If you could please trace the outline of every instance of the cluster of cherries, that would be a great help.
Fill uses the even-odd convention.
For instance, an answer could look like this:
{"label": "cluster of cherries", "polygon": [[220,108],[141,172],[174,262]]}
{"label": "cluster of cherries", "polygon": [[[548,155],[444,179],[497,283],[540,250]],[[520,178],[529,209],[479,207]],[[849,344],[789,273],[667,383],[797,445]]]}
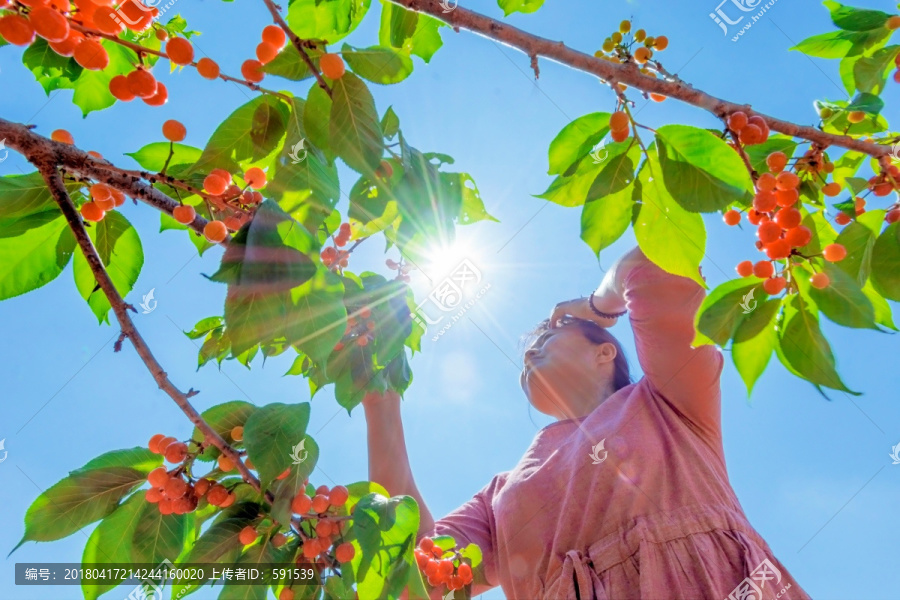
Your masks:
{"label": "cluster of cherries", "polygon": [[[645,65],[653,58],[655,52],[660,52],[668,48],[668,38],[664,36],[647,36],[645,29],[638,29],[630,37],[626,37],[631,32],[632,24],[630,20],[623,20],[617,30],[604,40],[601,49],[594,53],[595,57],[619,64],[625,63],[631,60],[641,65],[640,72],[645,75],[657,77],[657,72]],[[662,102],[667,96],[650,92],[649,96],[653,101]],[[623,91],[628,88],[625,83],[617,83],[618,88]],[[636,44],[640,44],[632,53],[631,48]]]}
{"label": "cluster of cherries", "polygon": [[23,46],[31,45],[37,35],[46,40],[53,51],[62,57],[73,57],[78,64],[87,70],[102,70],[109,65],[109,55],[94,32],[115,36],[127,29],[136,32],[145,31],[159,13],[159,9],[148,7],[138,0],[126,0],[116,10],[112,8],[113,0],[74,0],[74,9],[67,0],[0,0],[0,9],[13,9],[17,11],[3,15],[0,19],[0,35],[11,44]]}
{"label": "cluster of cherries", "polygon": [[[348,343],[354,343],[360,346],[366,346],[369,342],[376,325],[375,321],[370,317],[372,316],[371,309],[367,306],[363,306],[358,312],[348,315],[346,326],[343,339],[349,340]],[[333,351],[340,351],[346,346],[343,340],[337,342]]]}
{"label": "cluster of cherries", "polygon": [[[151,486],[145,493],[146,501],[157,504],[161,514],[186,514],[196,509],[200,501],[205,498],[208,504],[222,508],[230,507],[236,500],[236,494],[210,477],[194,479],[188,475],[188,467],[207,445],[190,441],[198,447],[192,452],[188,444],[157,433],[149,440],[148,447],[153,453],[162,455],[168,463],[179,465],[171,469],[161,466],[150,472],[147,479]],[[310,497],[306,492],[309,481],[305,479],[302,490],[291,501],[291,512],[301,519],[311,521],[310,534],[302,534],[301,553],[297,560],[298,564],[322,569],[329,564],[328,554],[333,551],[334,560],[341,564],[349,562],[355,557],[355,546],[344,540],[345,507],[349,499],[349,490],[344,486],[320,485]],[[254,543],[263,533],[258,526],[247,525],[237,533],[239,542],[244,546]],[[278,531],[271,536],[270,543],[277,548],[284,546],[290,535],[301,536],[293,530],[287,534]],[[221,453],[216,464],[224,474],[235,469],[234,462]],[[243,439],[244,427],[238,424],[229,433],[232,443],[240,443]],[[283,588],[278,600],[292,600],[294,593],[290,588]],[[283,479],[291,473],[289,468],[276,479]],[[249,469],[255,468],[247,457],[244,462]]]}
{"label": "cluster of cherries", "polygon": [[[801,224],[802,216],[799,207],[801,176],[814,180],[822,179],[834,171],[835,165],[824,157],[824,148],[814,145],[794,161],[793,170],[786,170],[789,158],[781,151],[771,152],[765,160],[769,170],[757,177],[752,208],[747,211],[747,220],[757,227],[757,249],[765,253],[769,259],[756,262],[745,260],[737,265],[736,270],[743,277],[755,276],[766,279],[762,286],[769,295],[778,294],[788,286],[784,273],[776,273],[776,261],[794,256],[809,260],[798,251],[811,241],[813,231]],[[738,111],[728,116],[728,128],[737,134],[740,143],[748,144],[762,143],[768,136],[768,128],[762,118]],[[885,196],[900,188],[900,169],[885,159],[881,159],[882,172],[868,180],[868,188],[875,196]],[[822,257],[829,262],[839,262],[847,256],[847,250],[842,244],[832,243],[823,248]],[[824,289],[831,283],[827,273],[817,271],[809,280],[814,288]],[[832,180],[821,187],[823,194],[830,197],[838,196],[842,190],[841,184]],[[736,225],[741,222],[742,213],[732,208],[724,213],[723,218],[728,225]],[[889,224],[900,220],[900,208],[896,203],[884,218]],[[866,211],[864,198],[854,197],[853,211],[857,217]],[[839,212],[834,219],[838,225],[847,225],[852,219],[847,213]]]}
{"label": "cluster of cherries", "polygon": [[389,269],[398,271],[395,279],[406,282],[410,281],[409,271],[414,270],[415,266],[410,263],[399,263],[389,258],[384,262]]}
{"label": "cluster of cherries", "polygon": [[474,578],[471,565],[462,561],[460,554],[454,548],[445,550],[439,546],[429,537],[423,537],[414,553],[418,566],[431,586],[441,586],[446,585],[448,589],[453,591],[461,589],[472,582]]}
{"label": "cluster of cherries", "polygon": [[148,447],[154,453],[163,455],[167,462],[180,465],[170,470],[163,466],[157,468],[150,472],[147,479],[151,486],[145,493],[146,500],[157,505],[161,514],[187,514],[196,509],[200,500],[205,497],[208,503],[221,508],[225,508],[232,505],[236,499],[235,493],[215,481],[205,478],[191,481],[186,472],[186,462],[193,459],[203,449],[199,444],[196,451],[190,452],[187,444],[157,433],[149,440]]}
{"label": "cluster of cherries", "polygon": [[749,116],[742,111],[735,111],[728,116],[727,123],[728,129],[734,132],[741,144],[746,145],[753,145],[762,143],[767,141],[770,131],[768,125],[764,119],[757,115]]}
{"label": "cluster of cherries", "polygon": [[320,255],[323,264],[330,268],[336,266],[347,267],[350,252],[346,250],[338,250],[347,244],[352,233],[350,222],[343,222],[339,227],[338,232],[332,237],[334,246],[329,246],[323,249]]}
{"label": "cluster of cherries", "polygon": [[[264,199],[259,190],[267,184],[266,172],[257,167],[250,167],[244,173],[242,177],[245,183],[244,189],[234,183],[232,174],[227,170],[219,168],[214,169],[204,178],[203,187],[212,213],[217,217],[209,221],[204,227],[203,233],[207,240],[213,243],[219,243],[225,240],[229,231],[236,231],[250,220],[252,209]],[[167,120],[162,127],[163,134],[170,142],[180,142],[186,137],[186,127],[176,120]],[[196,219],[196,211],[193,206],[182,204],[173,210],[172,217],[181,224],[190,224]]]}

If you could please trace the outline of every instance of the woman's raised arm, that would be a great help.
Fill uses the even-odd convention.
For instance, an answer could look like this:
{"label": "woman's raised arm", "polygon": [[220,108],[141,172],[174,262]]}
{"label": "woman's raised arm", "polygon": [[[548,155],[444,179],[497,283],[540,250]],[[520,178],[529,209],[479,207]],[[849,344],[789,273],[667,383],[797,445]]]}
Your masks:
{"label": "woman's raised arm", "polygon": [[367,423],[367,435],[369,476],[370,480],[383,486],[392,495],[408,495],[414,498],[418,504],[420,513],[419,535],[429,533],[434,527],[434,521],[416,485],[409,462],[400,410],[400,396],[395,392],[389,391],[383,395],[368,393],[362,403]]}
{"label": "woman's raised arm", "polygon": [[724,362],[721,352],[710,344],[692,349],[691,344],[695,336],[694,317],[705,296],[703,288],[691,279],[666,272],[649,260],[639,246],[622,256],[608,273],[595,293],[595,307],[604,312],[619,312],[627,308],[634,334],[638,358],[647,380],[654,389],[699,428],[713,435],[719,435],[721,413],[719,380]]}

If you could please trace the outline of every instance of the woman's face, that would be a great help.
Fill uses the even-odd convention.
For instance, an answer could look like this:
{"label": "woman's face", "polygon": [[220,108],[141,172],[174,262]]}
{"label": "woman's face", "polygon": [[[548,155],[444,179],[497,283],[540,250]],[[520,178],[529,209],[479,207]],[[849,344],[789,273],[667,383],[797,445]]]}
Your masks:
{"label": "woman's face", "polygon": [[617,352],[612,343],[595,344],[588,340],[575,324],[569,323],[549,329],[536,338],[525,352],[520,383],[531,404],[542,413],[561,419],[569,418],[586,406],[594,406],[598,397],[612,381],[613,361]]}

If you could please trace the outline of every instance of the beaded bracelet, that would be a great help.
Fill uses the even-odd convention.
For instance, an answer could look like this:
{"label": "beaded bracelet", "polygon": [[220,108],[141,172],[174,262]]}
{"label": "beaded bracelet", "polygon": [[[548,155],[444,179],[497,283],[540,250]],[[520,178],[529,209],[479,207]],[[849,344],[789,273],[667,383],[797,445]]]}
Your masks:
{"label": "beaded bracelet", "polygon": [[599,310],[593,305],[594,292],[591,292],[589,299],[589,305],[592,311],[599,316],[605,318],[610,319],[617,318],[623,316],[627,313],[627,309],[619,313],[606,313]]}

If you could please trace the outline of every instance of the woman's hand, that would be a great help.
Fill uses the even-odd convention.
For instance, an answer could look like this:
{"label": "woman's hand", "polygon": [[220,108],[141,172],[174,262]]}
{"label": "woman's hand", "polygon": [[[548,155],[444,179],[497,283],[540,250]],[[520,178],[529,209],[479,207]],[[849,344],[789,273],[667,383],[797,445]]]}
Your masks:
{"label": "woman's hand", "polygon": [[[646,259],[638,247],[634,247],[619,258],[606,273],[599,287],[594,293],[593,305],[598,311],[606,313],[619,313],[625,310],[625,302],[623,297],[624,279],[630,269]],[[550,317],[550,328],[555,327],[558,319],[567,314],[575,317],[592,321],[605,328],[614,326],[618,319],[602,317],[592,311],[589,298],[580,298],[559,303],[553,310]]]}
{"label": "woman's hand", "polygon": [[[595,322],[602,327],[607,328],[611,327],[616,324],[618,318],[607,318],[599,316],[591,310],[589,303],[589,298],[580,298],[562,302],[556,305],[551,313],[550,320],[550,328],[556,327],[557,321],[565,315],[570,315],[574,317]],[[599,303],[599,299],[595,296],[595,306],[603,312],[607,312],[603,308]]]}

